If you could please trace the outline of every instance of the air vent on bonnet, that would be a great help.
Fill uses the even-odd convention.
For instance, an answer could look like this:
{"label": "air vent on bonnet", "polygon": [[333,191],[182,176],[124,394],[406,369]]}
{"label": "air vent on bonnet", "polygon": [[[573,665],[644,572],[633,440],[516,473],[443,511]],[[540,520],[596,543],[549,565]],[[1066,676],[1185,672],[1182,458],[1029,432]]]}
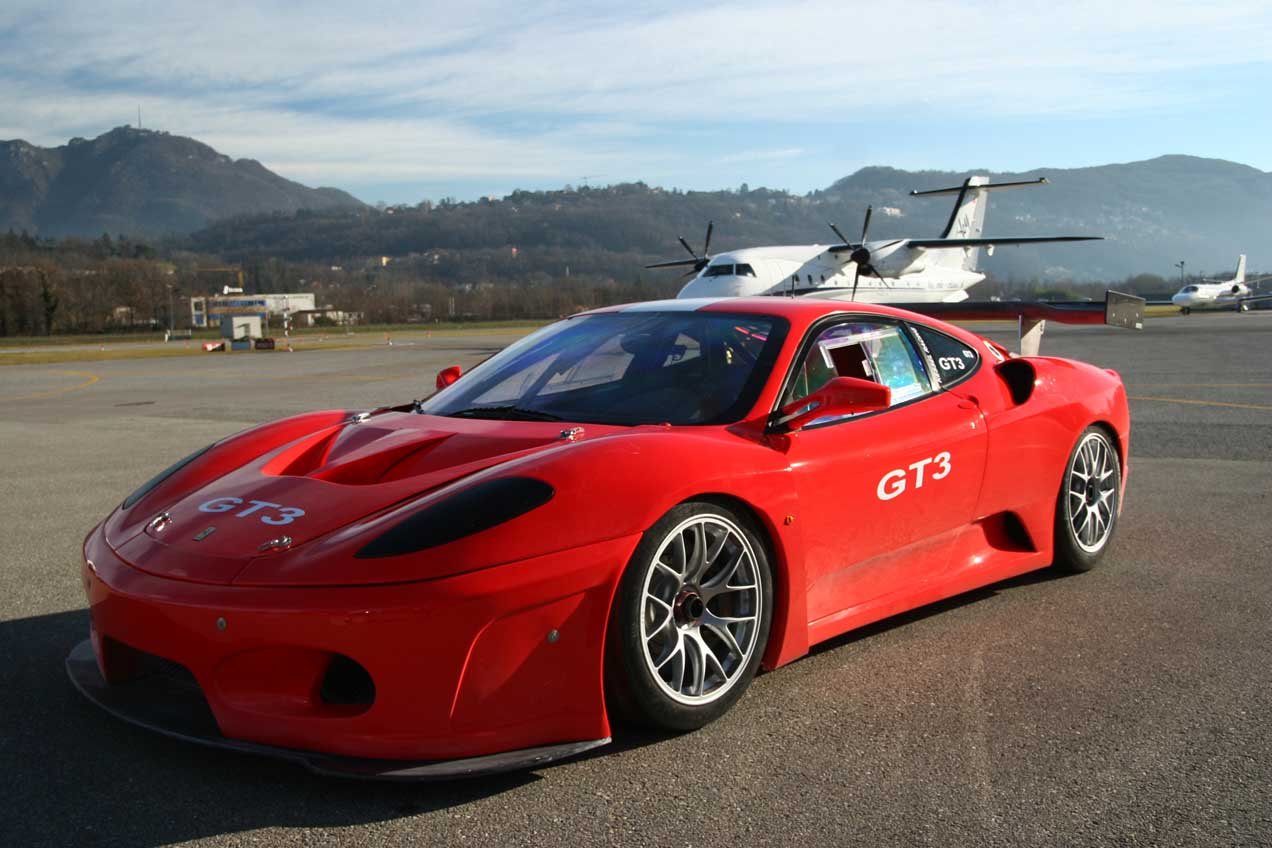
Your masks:
{"label": "air vent on bonnet", "polygon": [[537,479],[521,477],[505,477],[479,483],[430,505],[400,522],[357,552],[356,558],[374,558],[402,555],[442,545],[491,528],[524,514],[548,502],[555,495],[551,485]]}
{"label": "air vent on bonnet", "polygon": [[426,452],[449,438],[449,434],[358,426],[343,427],[327,433],[321,433],[278,456],[264,469],[266,473],[282,476],[303,476],[349,485],[367,485],[381,482],[390,477],[393,468],[406,460]]}

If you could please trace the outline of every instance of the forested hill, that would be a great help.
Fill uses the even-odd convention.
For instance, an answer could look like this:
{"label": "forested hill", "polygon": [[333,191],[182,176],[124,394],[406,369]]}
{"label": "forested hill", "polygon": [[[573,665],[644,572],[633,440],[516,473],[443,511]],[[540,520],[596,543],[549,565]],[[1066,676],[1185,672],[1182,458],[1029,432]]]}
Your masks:
{"label": "forested hill", "polygon": [[56,148],[42,148],[20,140],[0,141],[0,231],[25,231],[42,237],[74,235],[96,237],[104,233],[143,236],[187,232],[231,216],[309,209],[357,209],[363,204],[337,188],[312,189],[277,175],[254,160],[235,160],[194,139],[122,126],[91,140],[77,138]]}
{"label": "forested hill", "polygon": [[[708,221],[715,221],[714,251],[752,245],[835,241],[826,221],[835,221],[851,239],[858,235],[866,206],[875,205],[872,238],[939,235],[952,209],[952,197],[911,198],[909,191],[957,185],[971,172],[915,172],[871,166],[807,196],[747,187],[716,192],[681,192],[633,184],[543,192],[518,191],[502,199],[349,212],[309,212],[223,221],[190,236],[189,247],[237,259],[268,254],[298,260],[337,260],[370,255],[430,255],[441,279],[489,275],[525,277],[540,273],[556,276],[567,266],[631,281],[644,261],[685,256],[675,239],[682,234],[698,249]],[[1231,162],[1184,156],[1166,156],[1147,161],[1078,169],[1049,169],[1017,173],[986,172],[996,181],[1049,177],[1050,185],[991,194],[985,235],[1103,234],[1106,242],[998,249],[983,265],[1001,279],[1115,280],[1144,271],[1170,277],[1173,262],[1186,258],[1190,270],[1219,272],[1234,266],[1237,253],[1249,253],[1251,267],[1272,267],[1272,207],[1272,174]]]}

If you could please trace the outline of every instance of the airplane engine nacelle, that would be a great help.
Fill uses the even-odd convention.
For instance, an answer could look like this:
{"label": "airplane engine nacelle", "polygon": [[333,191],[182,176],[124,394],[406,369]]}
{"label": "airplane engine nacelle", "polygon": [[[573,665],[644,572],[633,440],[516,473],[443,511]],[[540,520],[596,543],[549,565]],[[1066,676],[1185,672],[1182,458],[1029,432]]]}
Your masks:
{"label": "airplane engine nacelle", "polygon": [[923,271],[927,266],[927,258],[924,251],[903,246],[899,246],[893,250],[873,251],[871,265],[885,277],[898,277]]}

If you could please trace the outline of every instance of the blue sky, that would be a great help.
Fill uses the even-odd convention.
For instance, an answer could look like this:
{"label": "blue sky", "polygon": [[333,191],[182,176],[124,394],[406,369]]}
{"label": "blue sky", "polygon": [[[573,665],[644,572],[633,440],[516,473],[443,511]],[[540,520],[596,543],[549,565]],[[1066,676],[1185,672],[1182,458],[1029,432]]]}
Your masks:
{"label": "blue sky", "polygon": [[1272,171],[1272,4],[1265,2],[1078,2],[894,0],[884,5],[842,0],[713,4],[558,2],[377,3],[95,2],[7,0],[0,10],[0,136],[51,146],[135,121],[139,105],[144,126],[198,138],[230,156],[254,158],[283,175],[310,185],[337,185],[368,201],[411,202],[450,195],[463,199],[527,188],[637,180],[670,187],[716,189],[747,183],[802,192],[823,187],[865,165],[961,170],[1077,167],[1181,153],[1229,159]]}

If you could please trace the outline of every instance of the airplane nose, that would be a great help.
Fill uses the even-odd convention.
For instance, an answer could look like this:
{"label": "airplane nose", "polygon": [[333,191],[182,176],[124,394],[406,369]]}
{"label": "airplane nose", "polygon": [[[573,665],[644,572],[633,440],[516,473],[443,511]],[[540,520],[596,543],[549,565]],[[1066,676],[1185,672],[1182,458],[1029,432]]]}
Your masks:
{"label": "airplane nose", "polygon": [[689,281],[681,290],[677,296],[679,298],[715,298],[744,296],[754,293],[746,290],[744,285],[740,285],[741,278],[734,276],[721,276],[705,277],[699,276]]}

